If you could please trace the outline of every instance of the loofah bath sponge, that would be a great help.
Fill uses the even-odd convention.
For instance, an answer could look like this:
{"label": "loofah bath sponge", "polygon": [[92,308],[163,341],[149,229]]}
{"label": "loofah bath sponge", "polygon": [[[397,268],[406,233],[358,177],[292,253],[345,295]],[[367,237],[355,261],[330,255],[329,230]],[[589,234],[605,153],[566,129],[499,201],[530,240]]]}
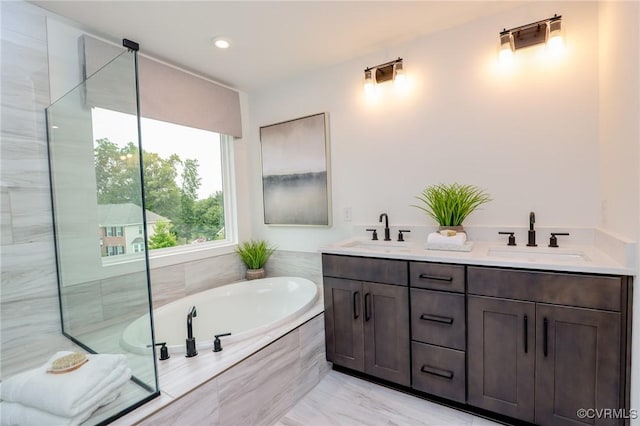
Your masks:
{"label": "loofah bath sponge", "polygon": [[56,359],[52,362],[51,367],[48,371],[49,373],[60,374],[69,372],[81,367],[81,366],[88,361],[86,354],[78,352],[73,352],[75,353],[68,354]]}

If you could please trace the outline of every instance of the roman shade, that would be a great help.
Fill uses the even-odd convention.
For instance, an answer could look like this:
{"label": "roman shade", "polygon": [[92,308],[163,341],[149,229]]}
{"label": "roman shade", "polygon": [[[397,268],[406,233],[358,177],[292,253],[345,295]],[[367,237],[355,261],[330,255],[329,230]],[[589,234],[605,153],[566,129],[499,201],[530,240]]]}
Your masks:
{"label": "roman shade", "polygon": [[[142,117],[210,131],[236,137],[242,137],[239,95],[237,91],[184,71],[144,55],[140,54],[138,58],[138,77],[140,101],[140,113]],[[82,48],[85,75],[90,75],[99,69],[120,52],[121,48],[87,35],[83,35]],[[87,97],[88,105],[117,110],[111,102],[105,102],[105,97],[97,93]]]}

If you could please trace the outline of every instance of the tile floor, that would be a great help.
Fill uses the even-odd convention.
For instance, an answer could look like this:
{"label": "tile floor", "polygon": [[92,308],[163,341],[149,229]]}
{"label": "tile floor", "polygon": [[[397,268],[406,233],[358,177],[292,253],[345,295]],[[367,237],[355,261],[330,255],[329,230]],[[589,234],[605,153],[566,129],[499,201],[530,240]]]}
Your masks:
{"label": "tile floor", "polygon": [[490,426],[499,424],[479,417],[375,384],[332,370],[321,381],[317,386],[302,399],[278,422],[275,426],[310,426],[367,425],[456,426]]}

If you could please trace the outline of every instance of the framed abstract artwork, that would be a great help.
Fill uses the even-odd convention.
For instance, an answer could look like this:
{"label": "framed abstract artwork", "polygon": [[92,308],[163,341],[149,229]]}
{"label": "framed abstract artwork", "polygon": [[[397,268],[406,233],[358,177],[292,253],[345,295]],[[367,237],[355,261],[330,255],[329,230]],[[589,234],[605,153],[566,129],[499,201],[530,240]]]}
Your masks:
{"label": "framed abstract artwork", "polygon": [[331,207],[329,162],[328,113],[321,113],[261,127],[260,131],[264,211],[264,223],[271,225],[331,226]]}

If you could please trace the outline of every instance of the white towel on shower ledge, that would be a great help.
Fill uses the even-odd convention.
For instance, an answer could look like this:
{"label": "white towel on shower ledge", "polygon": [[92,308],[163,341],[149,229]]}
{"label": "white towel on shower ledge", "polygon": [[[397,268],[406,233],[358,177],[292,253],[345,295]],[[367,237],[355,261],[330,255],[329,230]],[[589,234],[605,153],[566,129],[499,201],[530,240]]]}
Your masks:
{"label": "white towel on shower ledge", "polygon": [[89,409],[85,412],[81,413],[76,416],[71,418],[58,416],[57,415],[18,403],[4,401],[0,402],[1,426],[40,426],[44,425],[51,426],[75,426],[79,425],[85,421],[91,416],[93,412],[101,406],[106,405],[114,401],[119,395],[119,390],[103,400],[100,405]]}
{"label": "white towel on shower ledge", "polygon": [[105,400],[109,398],[128,382],[131,376],[131,370],[127,367],[125,355],[99,354],[87,354],[88,362],[76,370],[62,374],[52,374],[47,372],[54,360],[72,352],[62,351],[52,356],[47,363],[40,367],[18,374],[3,381],[1,386],[0,397],[5,401],[17,403],[63,417],[72,418],[105,404]]}

